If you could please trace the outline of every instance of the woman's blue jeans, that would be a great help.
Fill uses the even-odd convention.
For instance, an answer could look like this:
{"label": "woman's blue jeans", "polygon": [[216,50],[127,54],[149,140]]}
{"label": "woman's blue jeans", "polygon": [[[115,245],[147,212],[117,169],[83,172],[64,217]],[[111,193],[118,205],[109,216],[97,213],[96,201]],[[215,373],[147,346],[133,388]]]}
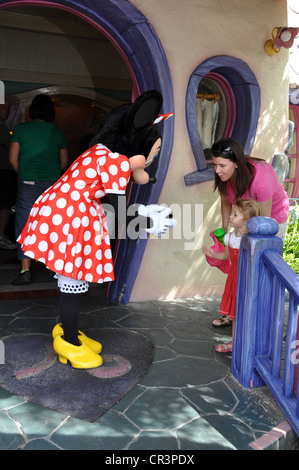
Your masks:
{"label": "woman's blue jeans", "polygon": [[[39,196],[48,188],[53,185],[57,181],[42,181],[26,182],[20,179],[19,178],[18,185],[18,192],[16,204],[15,229],[16,240],[24,228],[26,223],[33,205]],[[18,258],[19,260],[26,259],[31,259],[24,255],[24,254],[19,243],[17,243]]]}

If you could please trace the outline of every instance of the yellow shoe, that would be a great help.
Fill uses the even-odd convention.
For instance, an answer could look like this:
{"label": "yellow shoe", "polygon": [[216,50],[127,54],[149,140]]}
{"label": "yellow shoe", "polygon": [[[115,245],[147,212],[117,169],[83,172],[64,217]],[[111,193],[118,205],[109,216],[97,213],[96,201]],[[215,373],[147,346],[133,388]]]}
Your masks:
{"label": "yellow shoe", "polygon": [[[79,330],[79,332],[78,339],[85,343],[88,347],[98,354],[102,351],[102,344],[86,336],[83,332]],[[59,323],[53,328],[52,335],[53,339],[58,335],[63,335],[63,330],[62,325],[63,324]]]}
{"label": "yellow shoe", "polygon": [[63,339],[61,335],[57,335],[54,339],[53,344],[54,351],[58,354],[60,363],[67,364],[67,361],[69,361],[73,368],[83,369],[96,368],[102,365],[103,362],[102,357],[97,354],[88,347],[85,343],[81,342],[81,346],[76,346],[72,344],[67,342]]}

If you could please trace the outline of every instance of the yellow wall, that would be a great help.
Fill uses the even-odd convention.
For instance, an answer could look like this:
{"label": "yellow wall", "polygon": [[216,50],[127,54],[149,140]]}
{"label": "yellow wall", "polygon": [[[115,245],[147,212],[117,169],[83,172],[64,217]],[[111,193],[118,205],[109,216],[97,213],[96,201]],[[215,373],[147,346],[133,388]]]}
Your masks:
{"label": "yellow wall", "polygon": [[[183,204],[190,205],[195,210],[196,204],[203,204],[203,226],[198,226],[198,234],[203,230],[203,244],[211,244],[210,231],[221,224],[219,196],[213,192],[213,183],[209,182],[188,186],[184,185],[184,175],[196,170],[196,167],[187,132],[185,114],[185,101],[187,88],[190,76],[198,65],[209,57],[220,55],[228,55],[236,57],[247,63],[255,75],[261,88],[261,107],[257,133],[252,155],[270,161],[276,151],[284,151],[287,142],[288,126],[288,49],[283,49],[273,57],[269,57],[264,50],[264,42],[271,37],[272,29],[276,26],[283,26],[287,24],[287,0],[183,0],[130,0],[134,5],[144,14],[157,32],[167,57],[173,82],[175,114],[175,130],[173,151],[166,181],[158,203],[176,207],[178,216],[182,212]],[[167,240],[149,239],[141,267],[132,292],[131,301],[158,299],[203,295],[211,293],[222,293],[226,277],[219,270],[208,265],[202,253],[200,243],[193,249],[186,249],[186,238],[174,239],[175,230]]]}

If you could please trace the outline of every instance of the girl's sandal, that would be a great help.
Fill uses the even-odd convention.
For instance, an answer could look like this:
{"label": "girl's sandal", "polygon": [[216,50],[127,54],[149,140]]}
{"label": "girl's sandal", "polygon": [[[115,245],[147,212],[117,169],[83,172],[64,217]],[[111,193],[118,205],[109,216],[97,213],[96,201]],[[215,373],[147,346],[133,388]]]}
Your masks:
{"label": "girl's sandal", "polygon": [[212,322],[213,327],[220,328],[222,328],[227,327],[232,325],[232,321],[228,316],[224,316],[217,319]]}
{"label": "girl's sandal", "polygon": [[218,345],[215,348],[216,352],[225,353],[232,352],[233,346],[233,342],[231,341],[228,343],[226,343]]}

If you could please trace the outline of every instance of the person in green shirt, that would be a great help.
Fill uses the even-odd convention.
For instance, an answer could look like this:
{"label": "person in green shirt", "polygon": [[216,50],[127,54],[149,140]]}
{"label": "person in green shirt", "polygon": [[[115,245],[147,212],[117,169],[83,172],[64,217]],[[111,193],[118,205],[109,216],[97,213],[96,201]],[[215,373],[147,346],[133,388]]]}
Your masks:
{"label": "person in green shirt", "polygon": [[[55,117],[55,110],[54,105],[51,99],[48,95],[38,94],[33,100],[29,108],[29,115],[30,121],[17,124],[14,129],[11,138],[9,157],[10,164],[18,174],[18,193],[16,205],[16,210],[15,231],[17,239],[26,223],[33,205],[36,200],[43,192],[60,178],[62,171],[66,168],[68,161],[67,143],[62,130],[53,124]],[[31,283],[30,266],[30,258],[26,257],[23,252],[20,245],[18,243],[18,258],[21,262],[21,271],[16,278],[12,282],[13,285],[21,285]]]}

